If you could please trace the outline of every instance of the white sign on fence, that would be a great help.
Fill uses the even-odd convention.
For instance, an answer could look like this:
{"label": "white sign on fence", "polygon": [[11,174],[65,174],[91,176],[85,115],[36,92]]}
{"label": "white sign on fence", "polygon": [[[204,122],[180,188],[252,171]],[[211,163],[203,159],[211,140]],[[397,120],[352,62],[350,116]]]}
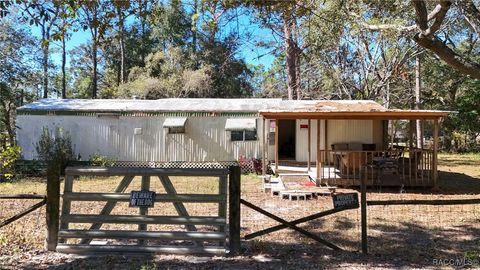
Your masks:
{"label": "white sign on fence", "polygon": [[153,207],[155,199],[156,193],[152,191],[147,191],[141,190],[143,191],[131,191],[130,197],[130,201],[129,206],[132,207]]}

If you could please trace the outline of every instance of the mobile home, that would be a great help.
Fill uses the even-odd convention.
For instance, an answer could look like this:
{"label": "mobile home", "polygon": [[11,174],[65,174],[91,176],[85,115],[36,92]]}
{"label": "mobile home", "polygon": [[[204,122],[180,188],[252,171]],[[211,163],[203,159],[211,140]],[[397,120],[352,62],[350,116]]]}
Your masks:
{"label": "mobile home", "polygon": [[[70,134],[77,154],[85,160],[95,153],[122,161],[162,162],[167,161],[232,161],[244,158],[255,158],[273,162],[276,169],[284,161],[307,163],[309,171],[311,162],[318,168],[324,163],[333,163],[329,160],[334,154],[321,151],[381,151],[386,149],[387,140],[386,129],[388,120],[397,119],[424,119],[437,121],[447,113],[436,111],[389,110],[372,101],[335,101],[260,99],[170,99],[148,100],[88,100],[45,99],[17,108],[17,140],[22,149],[23,159],[37,159],[35,146],[44,127],[52,130],[59,128]],[[321,178],[324,172],[320,172],[316,175]]]}

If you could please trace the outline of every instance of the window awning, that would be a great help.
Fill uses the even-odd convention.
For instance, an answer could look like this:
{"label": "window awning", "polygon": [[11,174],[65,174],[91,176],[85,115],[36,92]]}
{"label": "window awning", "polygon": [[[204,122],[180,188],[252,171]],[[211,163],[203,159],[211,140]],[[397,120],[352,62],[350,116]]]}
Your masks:
{"label": "window awning", "polygon": [[175,118],[166,118],[163,124],[163,127],[166,128],[173,128],[184,127],[187,119],[187,117],[177,117]]}
{"label": "window awning", "polygon": [[256,130],[256,119],[254,118],[231,118],[226,120],[225,130],[230,131],[249,130]]}

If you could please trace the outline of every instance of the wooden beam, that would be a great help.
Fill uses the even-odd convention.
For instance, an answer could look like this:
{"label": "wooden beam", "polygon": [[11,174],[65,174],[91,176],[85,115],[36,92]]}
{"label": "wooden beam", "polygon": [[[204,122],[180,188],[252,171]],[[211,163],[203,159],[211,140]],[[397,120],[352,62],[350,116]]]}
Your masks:
{"label": "wooden beam", "polygon": [[260,114],[264,117],[270,119],[318,119],[357,120],[370,120],[374,119],[385,120],[407,120],[426,119],[433,120],[445,117],[451,112],[443,111],[418,111],[398,110],[393,111],[380,111],[376,112],[368,111],[361,112],[341,111],[306,111],[300,112],[296,111],[270,112],[261,112]]}
{"label": "wooden beam", "polygon": [[361,177],[361,239],[362,253],[366,255],[368,252],[368,237],[367,230],[368,226],[367,221],[367,209],[366,190],[367,186],[366,179],[368,177],[364,176],[366,177]]}
{"label": "wooden beam", "polygon": [[[134,177],[135,176],[125,176],[121,181],[115,190],[116,193],[124,192],[126,189],[130,184]],[[113,209],[116,205],[117,201],[108,201],[104,206],[100,212],[100,215],[109,215]],[[89,230],[96,230],[100,229],[103,224],[101,223],[94,223],[90,226]],[[80,244],[86,244],[90,243],[91,239],[83,239]],[[62,215],[62,221],[67,222],[69,222],[67,220],[63,220],[64,217],[69,215]],[[70,175],[72,174],[68,174],[66,175]]]}
{"label": "wooden beam", "polygon": [[97,253],[109,254],[113,252],[130,253],[155,253],[178,254],[215,254],[220,255],[225,254],[225,250],[223,247],[219,247],[211,246],[207,247],[183,246],[184,247],[176,246],[144,246],[122,245],[74,245],[62,244],[57,247],[58,252],[66,253],[79,254],[99,254]]}
{"label": "wooden beam", "polygon": [[[324,123],[323,137],[324,143],[324,150],[328,150],[328,120],[326,119],[325,118]],[[323,166],[323,160],[320,160],[320,166],[323,172],[322,164]],[[328,180],[331,178],[327,178],[326,183],[328,185],[329,185]],[[326,156],[328,153],[328,152],[324,152]],[[329,159],[327,156],[326,160],[328,161]],[[321,141],[320,142],[321,144]]]}
{"label": "wooden beam", "polygon": [[0,194],[0,199],[45,199],[46,197],[45,195],[31,194]]}
{"label": "wooden beam", "polygon": [[433,183],[434,189],[438,189],[439,188],[438,181],[438,146],[439,140],[438,136],[439,130],[439,120],[435,118],[434,122],[433,139],[434,137],[433,148],[433,162],[432,166],[433,174]]}
{"label": "wooden beam", "polygon": [[[65,198],[65,194],[69,194],[72,192],[73,186],[74,177],[71,175],[67,175],[65,176],[64,185],[64,191],[62,208],[61,213],[62,217],[64,215],[70,214],[71,208],[71,200],[67,198]],[[61,219],[60,226],[60,230],[65,230],[69,228],[69,223],[62,220]],[[59,238],[59,243],[63,243],[64,239]]]}
{"label": "wooden beam", "polygon": [[225,224],[226,222],[225,218],[216,217],[208,216],[150,216],[128,215],[98,215],[76,214],[70,214],[62,217],[66,222],[75,223],[93,223],[126,224],[137,224],[141,223],[150,224],[171,224],[180,225],[187,224],[194,225],[192,224],[203,225],[212,225],[212,226]]}
{"label": "wooden beam", "polygon": [[229,247],[231,256],[240,252],[241,248],[240,234],[241,228],[241,209],[240,205],[241,191],[241,171],[239,166],[234,166],[230,168],[229,183]]}
{"label": "wooden beam", "polygon": [[[298,219],[294,220],[290,222],[291,224],[296,225],[309,221],[323,217],[343,211],[351,209],[355,209],[358,207],[339,207],[337,208],[336,208],[324,211],[311,215]],[[245,239],[247,240],[277,231],[283,229],[288,228],[288,226],[283,224],[279,225],[277,225],[257,232],[246,235],[245,234]]]}
{"label": "wooden beam", "polygon": [[46,198],[43,199],[43,200],[33,205],[24,211],[9,218],[5,220],[0,223],[0,228],[5,226],[17,220],[31,212],[41,207],[46,204]]}
{"label": "wooden beam", "polygon": [[312,120],[308,119],[308,134],[307,141],[308,147],[307,151],[308,155],[307,162],[307,170],[310,171],[311,167],[311,134],[311,121]]}
{"label": "wooden beam", "polygon": [[[226,195],[208,194],[177,194],[175,195],[158,193],[155,197],[155,202],[173,202],[206,203],[217,203],[226,200]],[[65,193],[63,196],[64,200],[79,201],[113,201],[130,202],[130,193],[93,193],[75,192],[70,193]]]}
{"label": "wooden beam", "polygon": [[228,169],[211,169],[189,168],[149,168],[127,167],[66,167],[66,174],[78,176],[83,175],[108,176],[135,176],[139,175],[152,176],[164,175],[169,176],[219,176],[228,174]]}
{"label": "wooden beam", "polygon": [[267,167],[268,145],[268,141],[266,129],[267,128],[266,123],[267,123],[266,119],[262,117],[263,124],[262,133],[262,175],[264,175],[264,177],[267,173]]}
{"label": "wooden beam", "polygon": [[319,119],[317,119],[317,132],[316,136],[317,138],[316,143],[317,141],[316,154],[316,177],[315,182],[317,186],[319,186],[321,181],[321,169],[322,171],[321,164],[321,150],[320,152],[321,144],[321,120]]}
{"label": "wooden beam", "polygon": [[46,192],[47,194],[45,211],[46,225],[46,231],[45,246],[48,251],[55,251],[58,241],[58,237],[60,209],[60,168],[57,162],[49,161],[51,162],[47,162],[47,183]]}
{"label": "wooden beam", "polygon": [[[150,187],[150,176],[142,176],[141,181],[141,190],[144,191],[149,191]],[[145,216],[148,215],[148,207],[140,207],[139,209],[139,213],[141,216]],[[141,231],[147,231],[147,224],[141,223],[138,226],[138,230]],[[138,241],[138,245],[143,246],[144,246],[146,242],[142,239],[139,239]]]}
{"label": "wooden beam", "polygon": [[[227,194],[228,180],[227,176],[222,176],[218,177],[219,184],[218,189],[218,193],[222,196],[226,197]],[[226,218],[227,214],[227,200],[225,200],[218,203],[218,216],[221,217]],[[218,226],[218,230],[222,232],[225,232],[226,227],[226,223],[225,225]],[[220,246],[224,246],[226,242],[222,241],[218,243]]]}
{"label": "wooden beam", "polygon": [[278,174],[278,169],[279,155],[278,150],[279,152],[279,145],[278,147],[279,140],[279,120],[277,119],[275,119],[275,173]]}
{"label": "wooden beam", "polygon": [[[173,185],[168,176],[162,175],[159,178],[167,193],[168,194],[172,195],[176,195],[177,194],[176,190]],[[189,215],[183,203],[181,202],[173,202],[174,207],[179,215],[182,216],[188,217]],[[187,230],[192,231],[197,231],[197,229],[194,225],[188,224],[186,226]]]}
{"label": "wooden beam", "polygon": [[334,250],[342,250],[341,248],[323,239],[318,236],[303,229],[298,227],[295,225],[285,220],[266,211],[256,206],[249,202],[242,199],[241,198],[241,203],[250,208],[276,221],[281,223],[294,230],[302,234],[323,244],[329,247]]}
{"label": "wooden beam", "polygon": [[410,152],[412,148],[413,150],[414,142],[414,138],[413,134],[415,126],[415,122],[414,120],[410,120],[409,123],[409,146]]}
{"label": "wooden beam", "polygon": [[480,204],[480,199],[453,199],[449,200],[371,200],[367,201],[367,205],[370,206],[393,205],[457,205],[476,204]]}
{"label": "wooden beam", "polygon": [[59,237],[66,238],[97,238],[120,239],[150,239],[155,238],[155,240],[200,240],[204,241],[211,240],[225,240],[226,236],[224,232],[194,232],[172,231],[143,231],[121,230],[59,230]]}

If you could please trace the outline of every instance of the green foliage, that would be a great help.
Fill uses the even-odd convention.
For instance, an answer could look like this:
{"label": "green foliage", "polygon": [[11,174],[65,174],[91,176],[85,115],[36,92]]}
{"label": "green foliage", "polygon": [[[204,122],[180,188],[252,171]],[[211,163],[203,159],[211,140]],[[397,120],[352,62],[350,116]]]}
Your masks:
{"label": "green foliage", "polygon": [[100,166],[105,167],[112,166],[115,162],[116,161],[115,159],[104,156],[98,153],[95,153],[89,157],[89,161],[90,165],[95,166]]}
{"label": "green foliage", "polygon": [[46,162],[47,167],[52,167],[59,173],[63,172],[69,161],[75,160],[74,148],[71,141],[71,137],[68,132],[64,132],[64,131],[58,127],[53,135],[45,126],[39,140],[36,144],[36,149],[38,156],[40,160]]}
{"label": "green foliage", "polygon": [[18,146],[7,146],[0,148],[0,182],[11,179],[14,176],[15,172],[14,167],[15,163],[20,157],[21,152],[21,148]]}

